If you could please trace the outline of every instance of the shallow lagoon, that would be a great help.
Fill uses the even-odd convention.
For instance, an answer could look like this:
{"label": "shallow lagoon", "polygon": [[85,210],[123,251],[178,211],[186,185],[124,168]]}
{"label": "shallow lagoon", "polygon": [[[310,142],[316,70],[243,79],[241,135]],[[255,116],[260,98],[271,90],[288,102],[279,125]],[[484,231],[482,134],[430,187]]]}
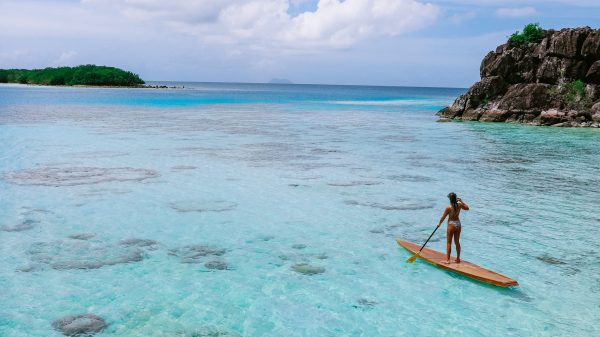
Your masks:
{"label": "shallow lagoon", "polygon": [[[0,86],[0,285],[5,292],[0,305],[0,336],[61,336],[50,324],[67,315],[93,313],[105,319],[108,327],[96,336],[424,336],[428,335],[499,336],[589,336],[598,334],[597,318],[600,313],[600,243],[597,239],[600,174],[600,131],[591,129],[563,129],[480,123],[437,123],[434,113],[462,91],[454,89],[186,83],[184,89],[109,89]],[[394,244],[398,237],[421,243],[433,229],[452,189],[465,199],[473,210],[463,215],[463,258],[518,279],[519,288],[504,290],[479,284],[420,263],[405,264],[408,253]],[[435,235],[430,247],[443,250],[443,235]]]}

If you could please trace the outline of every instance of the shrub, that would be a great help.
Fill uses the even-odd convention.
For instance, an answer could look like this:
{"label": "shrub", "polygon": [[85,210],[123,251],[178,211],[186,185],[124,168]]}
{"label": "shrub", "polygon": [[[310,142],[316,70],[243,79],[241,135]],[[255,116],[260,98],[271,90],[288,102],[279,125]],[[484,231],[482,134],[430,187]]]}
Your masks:
{"label": "shrub", "polygon": [[490,100],[487,94],[486,94],[481,103],[481,106],[485,107],[486,106],[489,104]]}
{"label": "shrub", "polygon": [[587,110],[591,105],[591,99],[587,96],[585,91],[586,85],[582,80],[576,80],[571,82],[564,85],[564,100],[568,108],[579,110]]}
{"label": "shrub", "polygon": [[517,44],[531,43],[535,43],[541,41],[544,36],[544,30],[540,27],[538,23],[530,23],[525,26],[522,32],[517,31],[510,36],[510,41]]}

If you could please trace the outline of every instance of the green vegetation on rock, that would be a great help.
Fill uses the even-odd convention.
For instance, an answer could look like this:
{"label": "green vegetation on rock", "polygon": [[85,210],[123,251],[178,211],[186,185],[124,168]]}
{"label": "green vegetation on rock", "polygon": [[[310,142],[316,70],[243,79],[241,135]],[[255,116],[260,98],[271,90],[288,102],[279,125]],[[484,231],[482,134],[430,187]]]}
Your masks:
{"label": "green vegetation on rock", "polygon": [[564,85],[564,100],[568,108],[576,109],[581,110],[588,110],[591,106],[591,98],[587,97],[585,89],[587,84],[580,80],[576,80],[571,82]]}
{"label": "green vegetation on rock", "polygon": [[70,85],[111,86],[137,86],[145,83],[137,74],[117,68],[113,67],[90,65],[81,65],[76,67],[65,67],[38,69],[29,70],[23,69],[0,69],[0,83],[15,83],[45,85]]}
{"label": "green vegetation on rock", "polygon": [[535,43],[541,41],[544,36],[544,30],[540,27],[538,23],[530,23],[525,26],[522,32],[517,31],[510,36],[510,41],[517,44],[531,43]]}

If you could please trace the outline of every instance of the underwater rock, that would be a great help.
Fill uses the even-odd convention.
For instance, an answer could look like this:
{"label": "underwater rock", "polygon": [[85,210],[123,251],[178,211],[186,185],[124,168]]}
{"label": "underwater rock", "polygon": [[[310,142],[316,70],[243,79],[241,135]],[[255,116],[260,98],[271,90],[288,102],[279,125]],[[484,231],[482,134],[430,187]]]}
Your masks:
{"label": "underwater rock", "polygon": [[357,300],[357,304],[353,305],[354,308],[359,308],[368,309],[373,308],[376,304],[377,306],[378,302],[364,298],[361,298]]}
{"label": "underwater rock", "polygon": [[33,265],[26,265],[17,268],[16,271],[21,272],[32,272],[40,270],[39,266]]}
{"label": "underwater rock", "polygon": [[120,245],[128,247],[137,247],[144,248],[150,250],[154,250],[158,244],[158,242],[153,240],[148,239],[130,238],[132,239],[127,239],[120,241]]}
{"label": "underwater rock", "polygon": [[175,170],[193,170],[197,168],[196,166],[186,165],[177,165],[179,166],[174,166],[170,169]]}
{"label": "underwater rock", "polygon": [[229,268],[228,264],[224,261],[218,260],[213,260],[205,263],[204,265],[207,269],[216,270],[225,270],[229,269]]}
{"label": "underwater rock", "polygon": [[377,181],[352,181],[350,182],[339,182],[329,183],[326,185],[337,187],[344,187],[361,186],[365,186],[380,185],[384,183]]}
{"label": "underwater rock", "polygon": [[296,264],[291,267],[292,270],[298,273],[300,273],[306,275],[311,275],[309,276],[320,274],[325,272],[325,267],[315,266],[305,263],[299,263],[301,264]]}
{"label": "underwater rock", "polygon": [[336,153],[340,153],[343,152],[337,149],[328,149],[318,148],[314,148],[310,150],[311,153],[318,154],[323,154]]}
{"label": "underwater rock", "polygon": [[189,212],[223,212],[232,210],[236,208],[238,204],[231,202],[219,200],[215,200],[213,201],[203,201],[183,202],[171,203],[169,206],[178,212],[186,213]]}
{"label": "underwater rock", "polygon": [[81,234],[77,234],[69,235],[68,238],[78,240],[88,240],[96,236],[96,234],[90,233],[79,233]]}
{"label": "underwater rock", "polygon": [[92,259],[84,260],[57,260],[50,263],[53,269],[59,270],[80,269],[98,269],[103,267],[112,265],[139,262],[143,260],[145,256],[142,251],[130,251],[118,255]]}
{"label": "underwater rock", "polygon": [[274,239],[276,237],[272,235],[262,235],[264,236],[260,236],[259,239],[266,242],[266,241],[270,241]]}
{"label": "underwater rock", "polygon": [[410,175],[404,174],[402,175],[390,175],[386,177],[387,179],[395,181],[412,182],[429,182],[437,180],[431,177],[416,175]]}
{"label": "underwater rock", "polygon": [[430,203],[409,203],[393,205],[391,204],[384,204],[376,202],[360,202],[353,200],[345,200],[343,204],[354,206],[363,206],[385,210],[415,210],[430,209],[434,207],[434,205]]}
{"label": "underwater rock", "polygon": [[328,259],[328,255],[325,253],[321,253],[317,255],[316,254],[315,258],[322,260]]}
{"label": "underwater rock", "polygon": [[127,247],[119,245],[102,243],[93,243],[88,241],[76,240],[72,240],[62,241],[34,243],[26,252],[32,263],[42,265],[47,265],[56,270],[87,269],[96,269],[108,266],[119,264],[138,262],[142,261],[146,256],[144,251],[138,247]]}
{"label": "underwater rock", "polygon": [[169,255],[175,256],[180,258],[180,263],[199,263],[201,258],[209,256],[221,256],[225,254],[227,250],[204,245],[188,245],[178,248],[169,250]]}
{"label": "underwater rock", "polygon": [[236,333],[226,330],[214,327],[204,327],[199,329],[191,331],[181,332],[183,333],[173,336],[182,337],[243,337]]}
{"label": "underwater rock", "polygon": [[567,264],[567,263],[561,260],[551,256],[547,254],[542,255],[535,258],[545,263],[552,265],[563,265]]}
{"label": "underwater rock", "polygon": [[379,304],[375,301],[370,300],[363,298],[359,298],[361,299],[358,299],[357,303],[360,305],[375,306],[373,305]]}
{"label": "underwater rock", "polygon": [[91,336],[105,329],[107,325],[103,318],[93,314],[81,314],[83,315],[68,316],[58,319],[52,322],[52,327],[66,336]]}
{"label": "underwater rock", "polygon": [[27,219],[16,225],[10,226],[1,226],[0,230],[7,232],[20,232],[29,230],[34,228],[38,222],[38,221]]}
{"label": "underwater rock", "polygon": [[157,172],[153,170],[126,167],[114,168],[84,167],[45,167],[40,168],[10,172],[4,175],[4,179],[14,184],[21,185],[55,186],[69,186],[93,184],[116,181],[140,181],[158,176]]}

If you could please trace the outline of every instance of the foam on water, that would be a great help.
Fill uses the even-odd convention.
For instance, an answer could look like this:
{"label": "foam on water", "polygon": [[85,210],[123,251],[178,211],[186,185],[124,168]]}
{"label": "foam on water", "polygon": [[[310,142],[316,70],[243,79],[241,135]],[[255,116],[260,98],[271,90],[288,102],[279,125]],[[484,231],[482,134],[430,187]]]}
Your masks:
{"label": "foam on water", "polygon": [[[546,128],[515,125],[466,123],[437,123],[433,112],[462,91],[449,89],[205,84],[185,84],[186,89],[150,90],[0,86],[0,286],[4,290],[0,308],[0,336],[62,336],[51,324],[83,316],[107,324],[95,336],[550,336],[597,336],[600,296],[600,245],[595,235],[600,218],[597,211],[600,157],[600,131]],[[479,284],[419,262],[404,264],[409,254],[395,245],[395,237],[420,242],[428,236],[447,202],[446,193],[456,191],[473,209],[463,215],[463,258],[518,279],[518,289],[503,290]],[[330,102],[387,101],[412,101],[408,104],[334,104]],[[431,247],[442,251],[444,242],[442,233],[432,239]],[[76,324],[85,325],[91,320],[80,318]]]}

